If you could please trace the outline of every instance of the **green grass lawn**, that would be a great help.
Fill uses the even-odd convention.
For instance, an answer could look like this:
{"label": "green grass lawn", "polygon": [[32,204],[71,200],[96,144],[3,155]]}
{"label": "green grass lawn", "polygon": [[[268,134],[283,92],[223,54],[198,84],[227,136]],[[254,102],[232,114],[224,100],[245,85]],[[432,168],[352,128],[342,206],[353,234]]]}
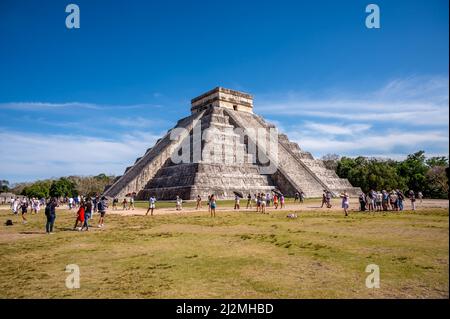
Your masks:
{"label": "green grass lawn", "polygon": [[[44,214],[29,216],[30,223],[23,225],[4,208],[0,213],[2,224],[0,234],[0,298],[260,298],[449,298],[449,218],[447,209],[426,209],[415,212],[363,214],[353,212],[349,218],[344,218],[342,212],[313,211],[301,213],[298,219],[286,219],[286,211],[263,215],[252,212],[219,212],[214,220],[205,212],[158,215],[154,217],[107,215],[105,228],[82,232],[71,231],[74,220],[74,212],[58,210],[56,234],[44,235]],[[65,285],[67,264],[78,264],[81,272],[81,288],[68,290]],[[378,290],[365,287],[366,266],[373,263],[380,266],[381,286]],[[7,227],[3,225],[7,218],[13,218],[16,225]]]}

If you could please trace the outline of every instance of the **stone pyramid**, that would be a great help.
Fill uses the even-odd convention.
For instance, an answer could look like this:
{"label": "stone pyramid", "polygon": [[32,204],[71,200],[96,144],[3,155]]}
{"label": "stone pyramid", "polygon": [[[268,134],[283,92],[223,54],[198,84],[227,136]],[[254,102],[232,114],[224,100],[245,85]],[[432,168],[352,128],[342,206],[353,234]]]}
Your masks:
{"label": "stone pyramid", "polygon": [[175,127],[170,130],[152,147],[107,188],[103,195],[113,197],[123,197],[130,193],[136,193],[138,199],[148,199],[152,194],[159,199],[174,199],[177,195],[185,199],[194,199],[198,194],[204,198],[213,193],[220,199],[233,199],[236,191],[242,194],[268,193],[273,190],[281,192],[286,196],[292,196],[297,192],[303,191],[307,197],[321,197],[323,190],[328,190],[337,195],[345,190],[354,196],[361,190],[352,186],[349,181],[338,177],[335,172],[326,168],[321,160],[314,159],[310,153],[302,150],[297,143],[291,142],[285,134],[278,133],[275,126],[266,122],[259,116],[253,113],[253,97],[248,94],[220,87],[218,87],[191,100],[191,115],[178,121]]}

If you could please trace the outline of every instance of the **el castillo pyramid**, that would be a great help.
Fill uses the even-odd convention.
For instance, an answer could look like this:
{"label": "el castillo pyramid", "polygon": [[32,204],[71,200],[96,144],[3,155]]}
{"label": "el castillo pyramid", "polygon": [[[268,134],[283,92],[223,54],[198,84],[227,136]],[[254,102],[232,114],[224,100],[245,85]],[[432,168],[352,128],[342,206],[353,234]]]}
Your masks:
{"label": "el castillo pyramid", "polygon": [[199,195],[204,198],[213,193],[219,198],[226,199],[234,198],[236,191],[244,195],[277,191],[291,197],[297,192],[303,191],[307,197],[321,197],[324,190],[330,190],[334,196],[346,190],[351,194],[359,193],[360,189],[352,186],[347,179],[339,178],[334,171],[327,169],[322,161],[314,158],[310,153],[301,149],[297,143],[291,142],[285,134],[278,133],[275,126],[253,112],[253,98],[250,94],[218,87],[191,100],[191,115],[182,119],[139,158],[105,191],[104,195],[111,197],[122,197],[135,192],[138,199],[148,199],[152,194],[159,199],[174,199],[177,195],[185,199],[194,199]]}

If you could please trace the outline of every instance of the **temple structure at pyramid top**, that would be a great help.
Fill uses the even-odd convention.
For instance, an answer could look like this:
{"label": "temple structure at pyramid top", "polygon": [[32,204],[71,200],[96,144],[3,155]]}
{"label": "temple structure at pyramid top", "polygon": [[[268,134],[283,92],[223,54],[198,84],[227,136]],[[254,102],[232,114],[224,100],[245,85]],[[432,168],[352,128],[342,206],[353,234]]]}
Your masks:
{"label": "temple structure at pyramid top", "polygon": [[196,113],[204,110],[210,107],[219,107],[226,108],[232,110],[253,113],[253,96],[249,94],[221,87],[217,87],[191,100],[191,112]]}
{"label": "temple structure at pyramid top", "polygon": [[230,199],[237,193],[253,195],[259,193],[280,192],[287,196],[292,196],[297,192],[303,191],[306,197],[320,197],[325,189],[335,195],[345,191],[356,196],[361,190],[351,185],[347,179],[339,178],[334,171],[326,168],[323,161],[316,159],[308,152],[301,149],[297,143],[290,141],[286,135],[278,132],[275,126],[253,112],[253,97],[249,94],[220,87],[217,87],[191,100],[191,115],[179,120],[174,128],[170,130],[130,166],[126,168],[124,174],[116,179],[114,183],[106,189],[104,195],[112,197],[123,197],[131,193],[136,193],[138,199],[147,199],[152,195],[160,199],[173,199],[179,196],[185,199],[194,199],[199,195],[205,198],[211,194],[215,194],[217,198]]}

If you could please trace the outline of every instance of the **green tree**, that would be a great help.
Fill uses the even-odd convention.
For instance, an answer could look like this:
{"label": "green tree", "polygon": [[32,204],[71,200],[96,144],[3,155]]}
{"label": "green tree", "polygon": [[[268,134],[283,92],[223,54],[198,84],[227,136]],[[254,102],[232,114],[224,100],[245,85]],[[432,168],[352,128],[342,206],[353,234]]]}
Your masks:
{"label": "green tree", "polygon": [[76,189],[76,186],[74,182],[68,178],[64,177],[63,177],[58,180],[53,182],[50,187],[50,191],[49,192],[51,197],[67,197],[65,196],[73,197],[78,195],[78,193]]}
{"label": "green tree", "polygon": [[49,196],[49,192],[51,183],[50,181],[38,181],[30,185],[24,187],[21,193],[23,195],[32,198],[30,197],[39,198],[46,198]]}
{"label": "green tree", "polygon": [[5,180],[0,180],[0,192],[8,192],[10,188],[9,187],[9,181]]}
{"label": "green tree", "polygon": [[424,191],[426,188],[426,174],[428,170],[428,167],[425,162],[426,159],[424,151],[418,151],[418,152],[408,155],[406,160],[402,161],[399,165],[398,170],[399,175],[405,178],[407,188],[416,191]]}

